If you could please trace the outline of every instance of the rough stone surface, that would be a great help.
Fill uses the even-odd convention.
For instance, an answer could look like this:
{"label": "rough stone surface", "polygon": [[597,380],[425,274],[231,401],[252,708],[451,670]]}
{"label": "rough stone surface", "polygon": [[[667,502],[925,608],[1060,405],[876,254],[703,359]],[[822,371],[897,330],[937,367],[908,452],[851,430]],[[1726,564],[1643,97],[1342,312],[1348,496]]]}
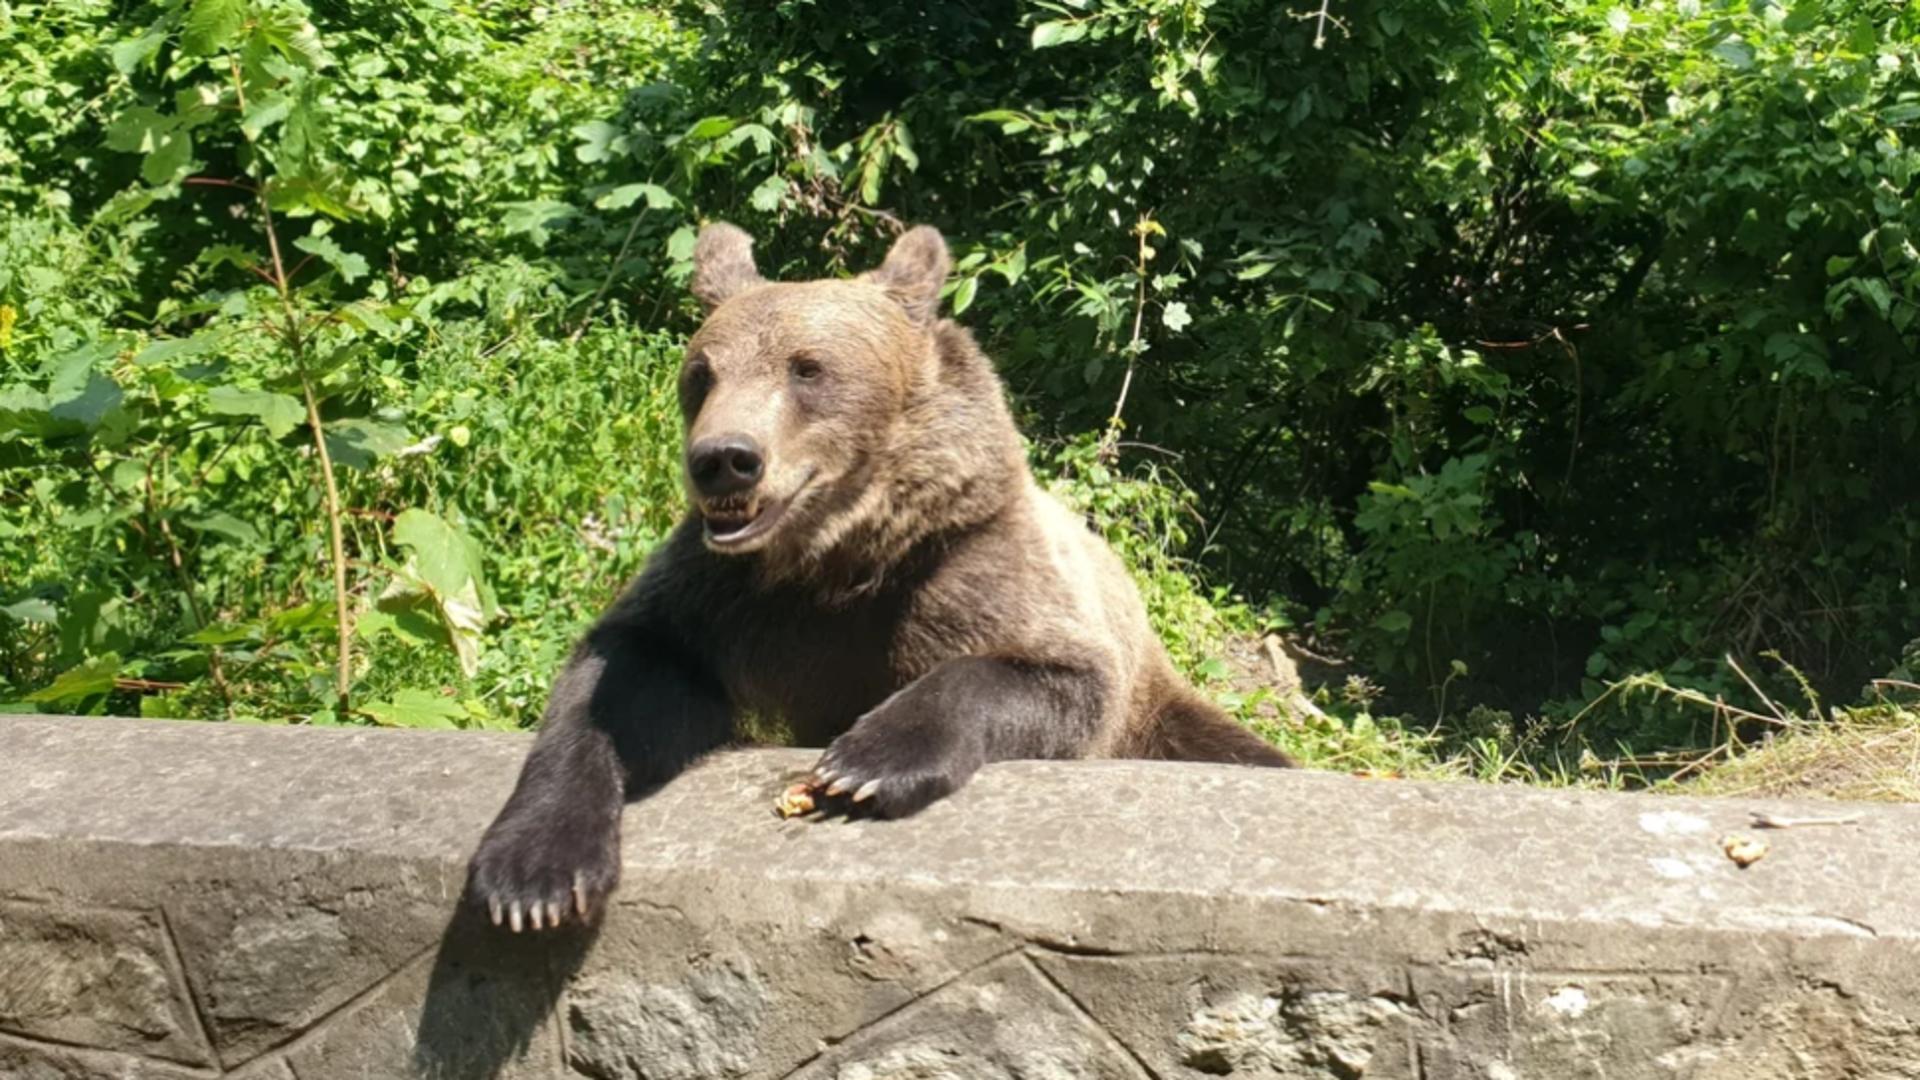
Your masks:
{"label": "rough stone surface", "polygon": [[1757,809],[1795,817],[1831,811],[1780,804],[1355,781],[1336,776],[1146,763],[1020,763],[989,767],[959,795],[904,823],[779,821],[770,802],[812,754],[763,750],[719,756],[627,812],[622,892],[600,928],[514,939],[456,908],[467,854],[511,785],[526,739],[463,733],[324,731],[127,720],[4,717],[0,732],[0,1079],[234,1077],[272,1080],[414,1077],[1067,1080],[1212,1077],[1373,1077],[1463,1080],[1795,1077],[1920,1079],[1920,807],[1860,807],[1858,825],[1774,832],[1767,857],[1743,871],[1719,847]]}
{"label": "rough stone surface", "polygon": [[0,1031],[65,1043],[138,1053],[193,1064],[205,1064],[209,1056],[175,972],[164,925],[151,911],[119,911],[90,907],[56,907],[44,904],[0,901]]}

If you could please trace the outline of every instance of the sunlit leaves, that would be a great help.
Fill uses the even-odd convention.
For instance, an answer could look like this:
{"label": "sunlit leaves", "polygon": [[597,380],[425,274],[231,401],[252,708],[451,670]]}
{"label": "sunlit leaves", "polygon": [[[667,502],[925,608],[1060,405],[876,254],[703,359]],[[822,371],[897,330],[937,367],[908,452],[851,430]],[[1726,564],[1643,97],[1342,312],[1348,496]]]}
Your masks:
{"label": "sunlit leaves", "polygon": [[206,403],[209,410],[217,414],[251,418],[260,422],[274,438],[278,438],[286,435],[305,420],[305,409],[297,399],[282,393],[220,385],[207,394]]}
{"label": "sunlit leaves", "polygon": [[181,49],[190,56],[205,56],[221,50],[229,45],[239,34],[245,25],[248,13],[248,0],[191,0],[181,34]]}

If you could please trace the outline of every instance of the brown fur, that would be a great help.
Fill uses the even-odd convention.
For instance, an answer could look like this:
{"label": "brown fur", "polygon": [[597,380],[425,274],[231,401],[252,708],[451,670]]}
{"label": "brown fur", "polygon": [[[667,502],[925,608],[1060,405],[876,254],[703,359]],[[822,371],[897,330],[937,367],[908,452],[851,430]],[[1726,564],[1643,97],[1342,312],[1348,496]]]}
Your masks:
{"label": "brown fur", "polygon": [[828,746],[817,778],[885,815],[909,814],[957,788],[984,762],[1015,757],[1138,756],[1285,765],[1291,761],[1208,704],[1175,672],[1122,563],[1084,522],[1032,481],[1000,380],[967,331],[936,313],[949,262],[943,240],[926,227],[904,234],[880,268],[855,280],[771,284],[756,272],[745,233],[716,224],[698,241],[693,288],[710,315],[690,342],[681,385],[689,447],[742,439],[759,449],[765,466],[751,490],[710,496],[689,478],[693,511],[589,636],[556,684],[546,725],[517,790],[474,859],[473,892],[497,908],[543,910],[571,897],[584,914],[612,887],[619,795],[665,778],[732,735],[732,717],[742,710],[784,717],[801,742]]}

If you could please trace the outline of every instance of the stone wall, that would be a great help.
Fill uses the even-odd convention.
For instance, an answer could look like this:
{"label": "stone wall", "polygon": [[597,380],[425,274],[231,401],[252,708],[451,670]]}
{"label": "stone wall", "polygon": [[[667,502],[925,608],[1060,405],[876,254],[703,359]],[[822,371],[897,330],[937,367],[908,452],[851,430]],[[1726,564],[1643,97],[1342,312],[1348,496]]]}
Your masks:
{"label": "stone wall", "polygon": [[[458,908],[465,855],[510,787],[526,739],[461,733],[310,730],[110,719],[0,718],[0,1078],[252,1078],[563,1077],[1052,1080],[1113,1077],[1920,1078],[1920,808],[1803,806],[1405,783],[1191,765],[1027,762],[989,768],[963,794],[907,823],[778,821],[771,800],[812,755],[780,750],[723,755],[627,812],[624,889],[599,932],[510,936]],[[1742,870],[1720,848],[1757,810],[1799,817],[1858,813],[1857,823],[1770,830],[1766,857]]]}

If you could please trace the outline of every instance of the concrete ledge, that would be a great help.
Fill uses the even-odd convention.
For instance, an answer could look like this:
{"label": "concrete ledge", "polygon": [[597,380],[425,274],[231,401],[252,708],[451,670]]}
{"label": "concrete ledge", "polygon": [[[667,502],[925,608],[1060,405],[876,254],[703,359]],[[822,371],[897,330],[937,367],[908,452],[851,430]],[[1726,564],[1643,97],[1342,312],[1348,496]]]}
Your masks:
{"label": "concrete ledge", "polygon": [[1836,808],[1385,782],[1205,766],[1115,762],[994,766],[956,798],[907,823],[780,822],[770,802],[811,753],[761,750],[721,756],[628,811],[622,895],[599,933],[512,938],[455,911],[466,855],[508,790],[528,740],[514,736],[296,729],[104,719],[0,718],[0,1078],[245,1076],[290,1080],[405,1077],[887,1078],[1302,1077],[1920,1077],[1920,807],[1858,807],[1858,824],[1769,831],[1770,853],[1743,871],[1720,851],[1721,836],[1747,830],[1749,811],[1831,817]]}

